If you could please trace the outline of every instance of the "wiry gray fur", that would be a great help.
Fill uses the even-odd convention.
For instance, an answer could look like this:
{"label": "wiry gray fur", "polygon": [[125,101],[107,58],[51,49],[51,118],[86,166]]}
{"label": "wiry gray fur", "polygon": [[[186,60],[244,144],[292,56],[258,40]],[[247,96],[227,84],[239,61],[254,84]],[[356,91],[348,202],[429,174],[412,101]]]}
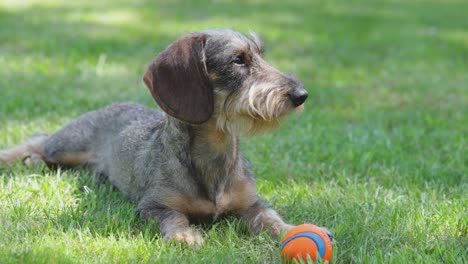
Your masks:
{"label": "wiry gray fur", "polygon": [[168,114],[133,103],[117,103],[85,114],[50,136],[43,136],[12,149],[0,152],[0,163],[9,163],[19,159],[42,160],[48,164],[69,167],[86,167],[105,177],[122,192],[138,202],[137,210],[144,216],[158,219],[163,238],[198,245],[203,241],[199,232],[190,228],[190,219],[211,218],[226,214],[237,215],[251,227],[253,234],[268,229],[275,238],[290,229],[273,210],[264,205],[257,196],[255,181],[248,162],[239,149],[239,135],[251,134],[275,128],[286,115],[302,107],[307,95],[301,84],[294,78],[281,73],[262,59],[263,45],[256,34],[252,40],[232,30],[208,30],[183,36],[159,55],[149,67],[145,77],[145,82],[157,102]]}

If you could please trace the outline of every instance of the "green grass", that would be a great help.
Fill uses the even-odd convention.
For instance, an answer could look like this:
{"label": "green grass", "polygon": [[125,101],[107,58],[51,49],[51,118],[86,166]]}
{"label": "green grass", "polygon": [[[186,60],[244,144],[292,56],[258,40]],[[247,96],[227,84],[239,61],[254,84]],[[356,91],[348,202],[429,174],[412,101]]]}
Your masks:
{"label": "green grass", "polygon": [[[373,1],[369,0],[269,1],[144,1],[9,1],[0,2],[0,149],[15,145],[36,131],[52,132],[82,113],[116,101],[136,101],[150,106],[154,104],[141,80],[145,65],[170,42],[183,33],[214,27],[231,27],[244,32],[252,29],[262,34],[267,46],[267,59],[282,70],[296,73],[311,93],[304,112],[293,117],[274,133],[243,141],[244,152],[252,162],[261,196],[292,224],[313,223],[327,227],[335,234],[334,263],[465,263],[468,259],[467,169],[468,101],[468,22],[466,18],[467,2],[460,0],[433,1],[403,0]],[[206,242],[202,249],[196,250],[179,245],[163,245],[156,223],[146,222],[134,215],[134,203],[106,184],[98,188],[92,184],[93,176],[89,173],[14,166],[0,169],[0,263],[281,263],[279,247],[264,234],[253,238],[236,219],[231,218],[200,226]]]}

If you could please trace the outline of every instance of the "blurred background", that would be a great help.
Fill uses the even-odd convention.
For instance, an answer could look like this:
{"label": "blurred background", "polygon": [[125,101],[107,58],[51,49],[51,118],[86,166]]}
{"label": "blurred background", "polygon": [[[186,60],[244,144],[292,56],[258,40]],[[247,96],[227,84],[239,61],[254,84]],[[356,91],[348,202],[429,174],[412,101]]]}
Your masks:
{"label": "blurred background", "polygon": [[[116,101],[133,101],[156,107],[142,81],[146,65],[171,42],[184,33],[211,28],[231,28],[246,33],[252,29],[263,37],[266,47],[266,59],[282,71],[294,73],[302,80],[310,95],[304,112],[293,116],[277,132],[243,141],[244,152],[252,161],[262,195],[293,223],[311,222],[328,226],[336,235],[336,258],[345,263],[380,263],[384,260],[439,260],[448,263],[466,254],[467,153],[466,140],[468,133],[468,2],[460,0],[296,0],[292,1],[242,0],[183,1],[179,0],[89,0],[71,1],[49,0],[2,0],[0,4],[0,149],[15,144],[36,131],[53,132],[67,122],[83,113]],[[276,259],[272,249],[261,248]]]}
{"label": "blurred background", "polygon": [[[340,146],[354,140],[358,149],[372,137],[372,146],[392,148],[391,142],[381,138],[383,134],[394,133],[392,140],[400,147],[418,151],[425,148],[448,155],[461,139],[461,131],[466,132],[468,98],[467,79],[468,22],[465,15],[467,4],[463,1],[402,1],[398,0],[376,1],[361,0],[357,1],[286,1],[274,3],[265,0],[237,1],[172,1],[116,0],[111,1],[7,0],[0,4],[0,97],[1,145],[20,141],[23,133],[12,133],[16,126],[30,125],[32,130],[52,132],[66,122],[82,113],[116,101],[135,101],[151,106],[156,106],[141,80],[147,64],[170,43],[184,33],[211,28],[232,28],[245,33],[252,29],[263,37],[266,47],[266,59],[281,70],[298,75],[310,93],[305,112],[292,118],[280,131],[279,138],[288,143],[289,136],[296,141],[291,152],[295,159],[311,160],[310,150],[321,159],[328,159]],[[310,142],[323,141],[334,133],[322,150]],[[430,136],[431,145],[419,142],[421,136]],[[392,158],[384,154],[378,161],[390,163]],[[346,160],[360,158],[352,152]],[[410,159],[425,159],[411,154]],[[430,177],[437,179],[438,173]]]}

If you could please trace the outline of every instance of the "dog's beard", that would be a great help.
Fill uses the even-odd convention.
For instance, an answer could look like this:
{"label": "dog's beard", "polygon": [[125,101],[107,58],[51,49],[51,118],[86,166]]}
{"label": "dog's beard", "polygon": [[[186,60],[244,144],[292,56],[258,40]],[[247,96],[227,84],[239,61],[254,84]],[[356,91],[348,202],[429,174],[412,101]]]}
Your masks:
{"label": "dog's beard", "polygon": [[218,129],[222,130],[229,133],[244,136],[250,136],[271,131],[279,127],[281,123],[294,109],[285,93],[284,89],[280,89],[269,83],[253,84],[248,91],[242,92],[233,92],[224,96],[223,100],[218,100],[224,103],[215,107],[220,110],[216,115]]}
{"label": "dog's beard", "polygon": [[251,136],[267,132],[272,131],[279,127],[281,120],[277,119],[268,121],[259,119],[255,119],[247,115],[232,115],[230,116],[222,115],[217,117],[217,125],[218,129],[222,130],[228,133],[241,136]]}

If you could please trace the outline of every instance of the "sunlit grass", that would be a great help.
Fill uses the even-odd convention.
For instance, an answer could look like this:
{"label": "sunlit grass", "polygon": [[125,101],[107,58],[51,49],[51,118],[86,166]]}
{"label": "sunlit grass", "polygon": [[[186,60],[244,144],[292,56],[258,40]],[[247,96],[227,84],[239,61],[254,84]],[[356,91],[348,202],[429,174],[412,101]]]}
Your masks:
{"label": "sunlit grass", "polygon": [[[277,132],[242,141],[242,146],[257,176],[260,195],[292,224],[313,223],[327,227],[335,234],[334,261],[338,263],[464,263],[467,259],[467,151],[468,95],[466,88],[468,82],[466,1],[457,0],[443,1],[305,1],[274,2],[265,0],[243,1],[44,1],[0,1],[0,149],[14,145],[36,132],[52,133],[67,122],[83,113],[116,101],[133,101],[156,107],[141,80],[145,68],[155,55],[181,34],[206,28],[231,27],[246,33],[250,30],[258,31],[266,41],[266,58],[281,70],[296,73],[310,93],[305,112],[292,116]],[[135,204],[109,185],[95,186],[92,173],[32,168],[16,165],[10,168],[0,168],[0,263],[281,263],[279,247],[264,234],[253,238],[234,217],[199,226],[207,243],[199,250],[162,242],[156,223],[144,221],[133,212]]]}

